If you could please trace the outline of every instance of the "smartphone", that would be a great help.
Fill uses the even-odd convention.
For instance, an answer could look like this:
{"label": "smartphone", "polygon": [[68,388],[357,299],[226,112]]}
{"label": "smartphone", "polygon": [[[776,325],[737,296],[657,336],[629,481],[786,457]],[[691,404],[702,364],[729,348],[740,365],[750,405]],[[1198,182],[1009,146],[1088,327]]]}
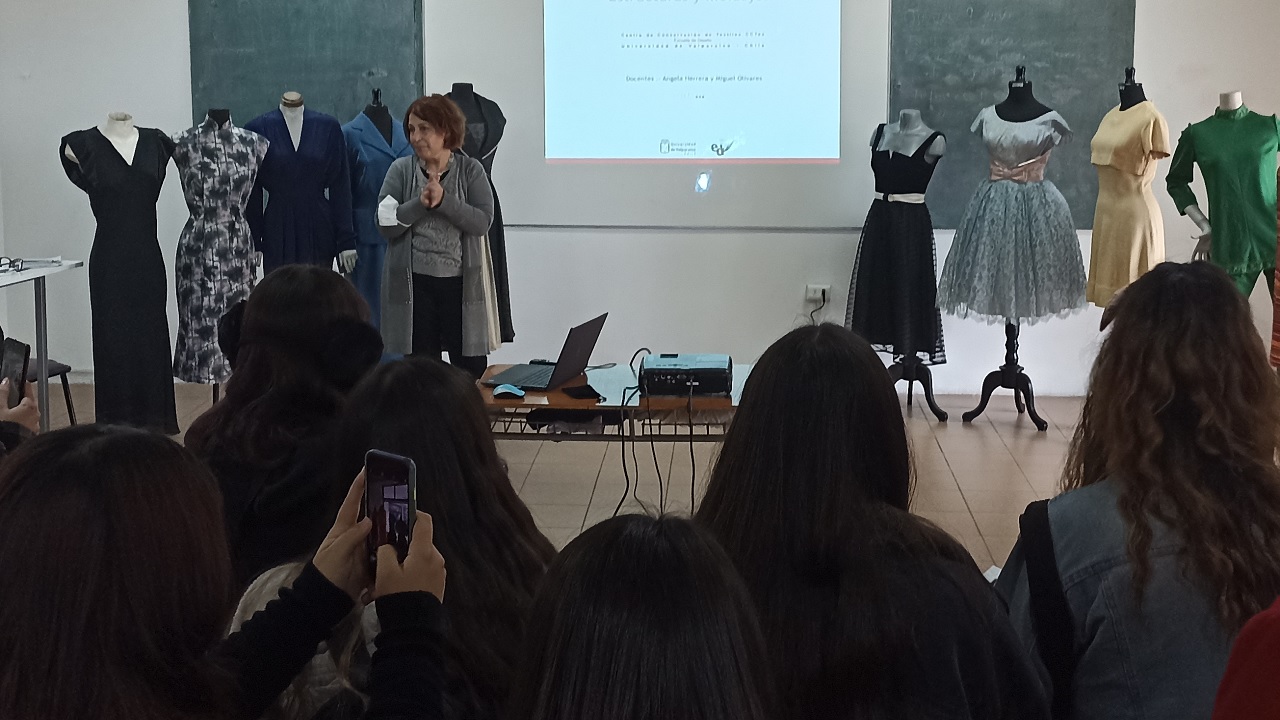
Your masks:
{"label": "smartphone", "polygon": [[17,406],[23,398],[25,389],[30,357],[30,346],[12,338],[5,338],[3,344],[3,356],[0,362],[0,377],[10,380],[6,407],[11,409]]}
{"label": "smartphone", "polygon": [[372,519],[373,525],[367,540],[367,548],[371,567],[376,567],[378,548],[384,545],[393,545],[401,562],[407,556],[417,511],[416,494],[416,464],[409,458],[377,450],[369,450],[365,457],[366,484],[362,510],[364,515]]}

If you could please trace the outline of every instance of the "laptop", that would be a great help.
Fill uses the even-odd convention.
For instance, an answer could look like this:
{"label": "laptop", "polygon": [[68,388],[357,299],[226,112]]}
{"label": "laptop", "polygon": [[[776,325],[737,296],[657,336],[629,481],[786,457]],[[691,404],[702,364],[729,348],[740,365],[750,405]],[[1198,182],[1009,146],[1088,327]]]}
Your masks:
{"label": "laptop", "polygon": [[583,373],[586,369],[608,314],[608,312],[570,330],[555,365],[533,364],[516,365],[486,380],[484,384],[492,387],[507,384],[526,390],[544,391],[556,389]]}

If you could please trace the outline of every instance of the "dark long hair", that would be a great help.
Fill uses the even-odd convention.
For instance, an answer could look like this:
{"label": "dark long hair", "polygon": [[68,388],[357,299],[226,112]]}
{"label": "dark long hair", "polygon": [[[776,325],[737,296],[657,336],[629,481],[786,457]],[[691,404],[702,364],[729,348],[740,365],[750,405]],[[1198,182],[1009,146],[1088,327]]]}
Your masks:
{"label": "dark long hair", "polygon": [[140,430],[88,425],[57,431],[26,442],[0,466],[0,573],[4,587],[0,611],[0,717],[36,720],[88,716],[109,720],[171,720],[176,717],[218,717],[226,710],[226,677],[206,659],[234,606],[228,550],[224,539],[220,496],[213,476],[196,458],[172,441]]}
{"label": "dark long hair", "polygon": [[1280,390],[1244,298],[1224,271],[1203,261],[1186,264],[1162,263],[1120,293],[1108,309],[1109,331],[1099,350],[1082,413],[1070,449],[1062,483],[1064,492],[1108,479],[1120,486],[1119,508],[1128,528],[1128,551],[1140,600],[1150,573],[1151,517],[1173,527],[1184,539],[1184,564],[1212,601],[1222,624],[1233,631],[1280,596],[1280,473],[1275,460],[1280,433]]}
{"label": "dark long hair", "polygon": [[539,531],[531,514],[513,488],[498,452],[480,395],[471,376],[433,359],[412,358],[379,366],[354,390],[338,425],[339,448],[338,483],[344,485],[360,470],[366,450],[376,449],[411,457],[418,469],[417,499],[419,508],[435,518],[434,542],[449,565],[449,629],[447,639],[448,690],[446,697],[450,717],[477,720],[497,717],[514,669],[524,631],[525,616],[538,584],[556,553],[553,544]]}
{"label": "dark long hair", "polygon": [[289,458],[298,443],[317,423],[334,417],[341,405],[343,388],[327,377],[322,361],[324,343],[340,321],[368,321],[368,307],[350,283],[330,270],[316,266],[290,265],[271,272],[253,291],[243,311],[235,369],[225,386],[225,397],[193,423],[186,436],[186,446],[204,458],[217,457],[258,467],[271,467]]}
{"label": "dark long hair", "polygon": [[609,519],[585,531],[559,554],[538,594],[530,619],[528,637],[509,705],[508,720],[649,720],[763,720],[771,717],[772,696],[762,641],[751,603],[728,558],[712,539],[687,520],[632,515]]}
{"label": "dark long hair", "polygon": [[913,486],[913,473],[906,431],[897,396],[884,366],[866,342],[842,327],[826,324],[795,329],[769,347],[748,377],[740,404],[713,469],[697,520],[717,537],[741,573],[758,607],[785,717],[876,717],[906,693],[898,683],[916,653],[912,631],[914,619],[900,610],[904,593],[933,593],[937,576],[932,564],[940,559],[966,564],[977,577],[978,570],[962,546],[939,529],[907,513]]}

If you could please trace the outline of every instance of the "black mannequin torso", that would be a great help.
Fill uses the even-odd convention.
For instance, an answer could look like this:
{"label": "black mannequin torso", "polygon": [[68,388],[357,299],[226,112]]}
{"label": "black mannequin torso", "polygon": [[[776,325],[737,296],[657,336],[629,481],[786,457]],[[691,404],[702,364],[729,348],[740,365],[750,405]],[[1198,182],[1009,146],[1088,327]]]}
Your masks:
{"label": "black mannequin torso", "polygon": [[373,123],[389,146],[392,144],[392,118],[388,109],[382,102],[380,89],[374,89],[372,102],[362,111]]}
{"label": "black mannequin torso", "polygon": [[231,116],[229,109],[219,108],[212,108],[207,111],[207,117],[214,121],[219,128],[225,127],[230,122]]}
{"label": "black mannequin torso", "polygon": [[1000,118],[1010,122],[1026,122],[1039,118],[1053,110],[1039,102],[1034,96],[1032,83],[1026,79],[1025,67],[1018,66],[1015,80],[1009,83],[1009,95],[1004,101],[995,106],[996,113]]}
{"label": "black mannequin torso", "polygon": [[470,83],[454,83],[449,96],[462,111],[467,118],[468,134],[477,146],[483,145],[487,137],[487,128],[480,105],[474,92],[474,86]]}
{"label": "black mannequin torso", "polygon": [[1119,90],[1120,98],[1120,109],[1123,111],[1128,110],[1141,103],[1147,101],[1142,85],[1135,80],[1135,69],[1131,67],[1126,69],[1126,79],[1120,86]]}

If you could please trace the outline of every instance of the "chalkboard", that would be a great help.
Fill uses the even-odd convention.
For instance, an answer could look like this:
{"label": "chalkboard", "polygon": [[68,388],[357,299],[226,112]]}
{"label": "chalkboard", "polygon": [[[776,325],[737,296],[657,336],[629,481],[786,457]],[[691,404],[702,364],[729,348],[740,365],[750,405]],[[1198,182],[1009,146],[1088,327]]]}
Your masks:
{"label": "chalkboard", "polygon": [[238,126],[278,106],[283,91],[301,92],[307,108],[335,116],[344,124],[369,105],[372,89],[381,88],[383,101],[397,119],[423,91],[423,28],[421,0],[203,0],[189,0],[193,121],[202,122],[208,108],[230,108]]}
{"label": "chalkboard", "polygon": [[[929,188],[929,206],[937,228],[957,228],[974,189],[988,173],[988,155],[984,143],[968,129],[981,109],[1005,99],[1017,65],[1025,65],[1037,99],[1061,113],[1076,134],[1072,141],[1054,151],[1047,175],[1066,196],[1077,228],[1092,228],[1098,181],[1090,160],[1090,142],[1105,114],[1118,104],[1118,84],[1124,80],[1124,69],[1133,63],[1137,0],[893,0],[891,22],[890,110],[894,118],[901,109],[918,108],[930,126],[947,134],[948,149]],[[868,142],[873,128],[867,128]]]}

